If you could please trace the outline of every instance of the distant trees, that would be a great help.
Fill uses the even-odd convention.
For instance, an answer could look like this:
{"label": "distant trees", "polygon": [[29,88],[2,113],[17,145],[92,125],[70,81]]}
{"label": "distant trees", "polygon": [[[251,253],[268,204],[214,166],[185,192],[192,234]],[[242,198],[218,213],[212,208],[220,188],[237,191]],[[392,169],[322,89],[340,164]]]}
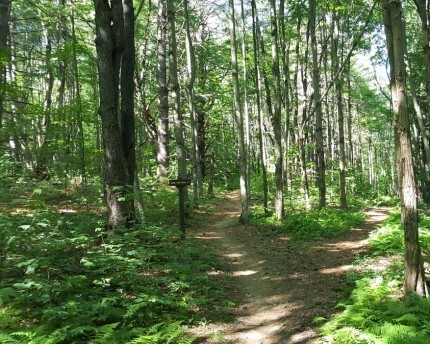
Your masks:
{"label": "distant trees", "polygon": [[[229,1],[220,7],[216,2],[161,0],[154,2],[143,1],[134,9],[132,1],[105,0],[81,1],[63,0],[30,2],[1,0],[0,5],[0,44],[2,48],[0,100],[1,146],[0,169],[1,174],[50,180],[66,184],[72,180],[95,182],[99,179],[104,165],[103,180],[109,212],[109,223],[113,226],[131,221],[134,215],[133,198],[134,179],[176,176],[193,178],[193,203],[205,195],[205,183],[212,194],[215,184],[241,189],[242,221],[247,222],[249,203],[260,199],[266,215],[272,209],[277,219],[281,221],[285,209],[294,206],[310,208],[337,205],[346,209],[353,195],[373,198],[395,195],[397,190],[393,132],[385,85],[372,84],[372,65],[366,71],[354,56],[382,43],[373,40],[381,23],[373,13],[375,1],[365,0],[320,2],[312,0],[288,1]],[[429,167],[428,44],[428,15],[425,1],[417,0],[405,6],[408,27],[421,24],[421,32],[407,30],[406,39],[411,42],[407,55],[411,66],[410,89],[414,91],[415,117],[412,105],[409,113],[417,122],[411,138],[419,195],[426,199],[430,177]],[[386,55],[379,48],[373,60],[382,61]]]}

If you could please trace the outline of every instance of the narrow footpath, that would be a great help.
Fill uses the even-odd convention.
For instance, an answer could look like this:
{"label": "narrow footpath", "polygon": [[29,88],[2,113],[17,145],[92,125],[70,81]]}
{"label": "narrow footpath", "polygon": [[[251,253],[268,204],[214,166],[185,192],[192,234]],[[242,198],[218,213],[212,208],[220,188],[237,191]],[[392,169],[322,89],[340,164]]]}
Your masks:
{"label": "narrow footpath", "polygon": [[195,228],[190,234],[201,240],[208,249],[216,250],[225,262],[225,269],[213,273],[226,286],[227,298],[234,301],[236,305],[233,311],[235,322],[212,324],[199,327],[194,331],[203,338],[200,343],[266,344],[297,343],[313,343],[317,337],[313,319],[317,316],[327,317],[334,313],[334,307],[342,298],[342,291],[346,284],[346,272],[351,269],[356,256],[365,251],[369,232],[381,223],[388,216],[389,208],[370,209],[366,212],[367,221],[361,226],[337,238],[321,240],[308,244],[293,243],[288,237],[278,237],[258,235],[253,227],[238,225],[240,201],[236,194],[227,194],[199,228]]}

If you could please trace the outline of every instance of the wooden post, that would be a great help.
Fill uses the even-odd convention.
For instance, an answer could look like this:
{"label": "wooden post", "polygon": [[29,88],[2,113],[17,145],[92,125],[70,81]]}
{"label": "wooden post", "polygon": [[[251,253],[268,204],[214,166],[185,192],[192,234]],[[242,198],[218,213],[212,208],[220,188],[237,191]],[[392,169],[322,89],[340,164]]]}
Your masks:
{"label": "wooden post", "polygon": [[174,186],[178,189],[179,193],[179,205],[180,225],[180,229],[182,233],[181,238],[185,240],[185,187],[192,184],[191,183],[191,179],[185,179],[179,178],[177,179],[169,180],[169,184],[170,186]]}

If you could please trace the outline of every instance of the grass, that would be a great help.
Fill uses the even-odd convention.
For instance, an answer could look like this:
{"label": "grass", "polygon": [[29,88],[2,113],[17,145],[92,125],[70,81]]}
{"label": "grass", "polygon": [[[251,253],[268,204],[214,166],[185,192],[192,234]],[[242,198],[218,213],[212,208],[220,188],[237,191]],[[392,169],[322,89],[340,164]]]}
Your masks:
{"label": "grass", "polygon": [[[345,300],[338,304],[337,308],[339,312],[331,319],[318,318],[314,320],[321,324],[322,343],[343,343],[358,344],[362,343],[401,344],[405,343],[420,344],[428,343],[430,336],[430,303],[428,299],[423,299],[413,294],[403,299],[402,293],[403,279],[403,235],[400,225],[400,212],[396,211],[377,229],[370,236],[371,255],[359,257],[354,274],[350,272],[349,279],[351,287]],[[428,257],[430,245],[430,218],[422,213],[420,224],[420,239],[424,255]]]}
{"label": "grass", "polygon": [[303,211],[298,210],[287,213],[281,221],[277,221],[274,214],[265,215],[262,208],[257,208],[253,213],[251,217],[251,224],[263,229],[259,231],[263,232],[274,232],[288,235],[297,240],[305,240],[321,238],[327,238],[339,236],[354,227],[362,224],[365,220],[365,216],[362,212],[348,211],[331,208],[327,208],[320,210]]}
{"label": "grass", "polygon": [[196,324],[212,312],[222,313],[230,307],[221,286],[209,276],[208,272],[219,268],[216,257],[200,247],[192,239],[178,240],[180,233],[168,223],[175,216],[176,208],[173,191],[155,186],[153,192],[146,194],[147,206],[147,223],[115,235],[104,230],[104,215],[100,210],[100,193],[90,193],[85,196],[79,191],[67,191],[46,186],[35,189],[14,190],[9,197],[3,196],[2,201],[6,211],[0,215],[0,242],[2,246],[0,265],[2,276],[0,283],[0,343],[192,343],[195,338],[187,334],[186,326]]}

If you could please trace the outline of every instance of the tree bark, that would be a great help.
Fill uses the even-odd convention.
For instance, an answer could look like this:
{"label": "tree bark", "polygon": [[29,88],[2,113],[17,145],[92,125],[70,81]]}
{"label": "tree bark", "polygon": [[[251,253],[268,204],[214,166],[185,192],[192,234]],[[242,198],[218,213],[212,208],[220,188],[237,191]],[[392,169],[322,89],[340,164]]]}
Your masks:
{"label": "tree bark", "polygon": [[264,156],[264,146],[263,142],[264,138],[263,133],[263,116],[264,118],[262,103],[261,91],[262,87],[261,80],[261,74],[259,64],[258,35],[257,30],[256,11],[256,7],[255,0],[251,0],[252,15],[253,23],[253,42],[254,52],[253,56],[254,60],[254,70],[256,81],[256,88],[255,86],[256,95],[257,111],[258,117],[257,119],[259,152],[260,156],[263,188],[263,205],[265,214],[269,213],[268,212],[268,184],[267,177],[266,160]]}
{"label": "tree bark", "polygon": [[401,1],[397,0],[382,0],[382,6],[384,22],[390,66],[390,81],[394,121],[395,139],[397,155],[398,181],[402,213],[402,224],[404,231],[405,253],[404,290],[405,295],[415,292],[424,297],[428,297],[428,292],[425,277],[418,235],[418,220],[417,199],[414,168],[406,98],[406,69],[404,57],[406,53],[406,42]]}
{"label": "tree bark", "polygon": [[180,95],[180,87],[178,77],[177,52],[177,47],[175,17],[174,0],[166,0],[167,10],[167,19],[169,35],[169,57],[170,73],[171,91],[173,103],[173,115],[175,123],[175,131],[176,147],[178,170],[178,178],[183,179],[187,178],[186,153],[184,135],[184,128]]}
{"label": "tree bark", "polygon": [[166,6],[166,0],[159,0],[158,3],[157,38],[157,84],[158,106],[157,151],[157,177],[167,177],[167,170],[169,166],[169,153],[168,149],[169,139],[169,128],[168,113],[169,109],[168,98],[167,71],[167,66],[166,55],[167,51],[166,44],[167,17]]}
{"label": "tree bark", "polygon": [[311,42],[312,56],[312,75],[313,95],[315,120],[316,150],[317,185],[319,193],[319,208],[324,208],[326,205],[326,195],[325,172],[325,156],[324,151],[323,128],[323,117],[321,103],[320,80],[320,74],[318,56],[318,49],[316,33],[316,0],[309,0],[309,17]]}
{"label": "tree bark", "polygon": [[130,187],[134,185],[135,181],[134,177],[136,164],[135,144],[135,125],[134,102],[135,85],[134,81],[135,59],[134,9],[133,4],[133,0],[122,0],[123,8],[123,21],[124,25],[123,32],[123,51],[121,61],[121,77],[120,81],[121,103],[120,113],[121,115],[121,126],[122,146],[127,164],[128,176],[128,184]]}
{"label": "tree bark", "polygon": [[430,4],[429,0],[414,0],[416,7],[418,13],[421,20],[421,25],[423,36],[423,49],[425,61],[426,72],[425,79],[427,102],[427,107],[428,111],[427,113],[427,117],[430,118]]}
{"label": "tree bark", "polygon": [[86,176],[85,153],[85,139],[83,125],[83,112],[81,96],[79,74],[77,55],[77,43],[75,25],[74,3],[72,2],[71,22],[72,34],[72,43],[73,59],[72,64],[74,80],[74,85],[76,92],[77,112],[76,110],[78,125],[78,135],[80,155],[80,169],[82,181],[85,186],[86,184]]}
{"label": "tree bark", "polygon": [[198,141],[198,130],[196,122],[195,97],[194,96],[195,90],[194,86],[195,82],[196,66],[194,49],[191,36],[189,20],[188,0],[183,0],[185,23],[186,37],[186,43],[187,65],[188,72],[187,89],[188,104],[190,115],[191,132],[192,142],[193,172],[193,201],[196,206],[199,198],[203,197],[203,184],[200,159]]}
{"label": "tree bark", "polygon": [[275,159],[275,182],[276,186],[275,207],[276,219],[281,220],[284,214],[283,178],[283,166],[282,145],[281,122],[281,107],[282,103],[281,94],[280,71],[278,45],[278,30],[276,8],[276,4],[275,0],[270,0],[271,14],[271,43],[273,63],[274,89],[274,109],[272,122],[274,133]]}
{"label": "tree bark", "polygon": [[2,127],[3,115],[4,89],[2,86],[4,86],[6,82],[6,64],[4,61],[8,55],[7,50],[8,50],[7,39],[9,31],[9,21],[11,6],[11,0],[0,0],[0,128]]}
{"label": "tree bark", "polygon": [[[108,226],[126,225],[133,216],[133,208],[132,201],[124,198],[129,192],[129,175],[126,158],[123,148],[123,143],[119,121],[119,76],[121,65],[120,61],[123,51],[122,43],[124,28],[124,22],[122,4],[120,0],[114,0],[110,2],[103,0],[93,0],[95,8],[96,32],[96,45],[98,62],[100,100],[99,114],[102,121],[102,137],[104,152],[104,186],[105,198],[108,210]],[[133,74],[128,76],[129,80],[133,80]]]}
{"label": "tree bark", "polygon": [[250,165],[249,161],[250,153],[250,116],[249,112],[248,91],[248,84],[247,61],[246,36],[246,22],[244,6],[244,0],[241,0],[241,8],[242,30],[242,57],[243,79],[244,103],[244,110],[245,142],[245,146],[247,158],[248,158],[246,167],[247,169],[247,179],[246,184],[248,197],[250,197]]}
{"label": "tree bark", "polygon": [[240,173],[240,183],[241,205],[242,206],[240,218],[240,222],[248,224],[249,218],[247,182],[247,158],[246,154],[243,121],[243,116],[241,106],[239,87],[237,54],[236,33],[235,21],[234,2],[233,0],[229,0],[229,14],[230,42],[232,71],[233,89],[234,99],[235,121],[237,126],[237,130],[239,151]]}
{"label": "tree bark", "polygon": [[[340,74],[335,83],[336,100],[338,119],[338,137],[339,159],[339,180],[340,202],[340,206],[343,210],[347,208],[346,183],[346,158],[345,149],[344,116],[343,93],[343,78]],[[337,75],[339,68],[339,55],[342,50],[339,46],[339,13],[334,13],[333,40],[333,53],[332,55],[334,67],[334,71]]]}

